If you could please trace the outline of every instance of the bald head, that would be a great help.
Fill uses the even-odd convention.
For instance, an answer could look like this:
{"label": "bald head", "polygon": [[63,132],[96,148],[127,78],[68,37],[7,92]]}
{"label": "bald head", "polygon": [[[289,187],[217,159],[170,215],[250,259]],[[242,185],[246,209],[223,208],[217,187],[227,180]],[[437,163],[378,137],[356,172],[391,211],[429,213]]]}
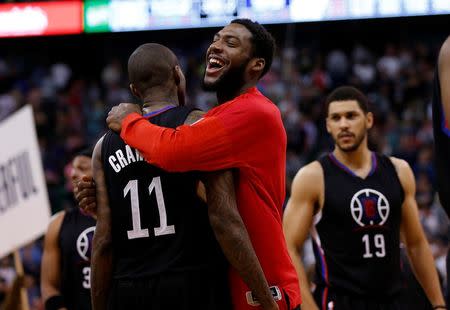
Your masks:
{"label": "bald head", "polygon": [[141,96],[144,96],[150,89],[157,88],[169,88],[177,82],[174,79],[174,69],[178,64],[177,58],[171,50],[162,45],[154,43],[148,43],[140,46],[133,52],[128,61],[128,69],[129,79]]}

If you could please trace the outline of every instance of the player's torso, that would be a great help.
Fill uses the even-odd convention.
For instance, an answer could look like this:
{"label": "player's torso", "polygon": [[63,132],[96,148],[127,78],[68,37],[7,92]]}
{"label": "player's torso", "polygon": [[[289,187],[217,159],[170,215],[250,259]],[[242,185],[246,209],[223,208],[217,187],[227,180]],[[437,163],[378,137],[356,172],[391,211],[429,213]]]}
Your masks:
{"label": "player's torso", "polygon": [[[235,147],[236,156],[241,164],[236,170],[235,177],[236,196],[240,214],[245,224],[255,250],[269,284],[276,287],[289,296],[291,305],[300,304],[300,296],[297,275],[288,253],[281,224],[282,208],[285,196],[286,135],[281,118],[280,113],[276,106],[266,98],[259,94],[251,94],[245,96],[245,101],[236,100],[217,107],[213,114],[209,111],[208,115],[227,113],[240,116],[234,121],[243,123],[254,121],[251,116],[257,114],[258,123],[264,124],[246,144],[241,147]],[[230,276],[230,281],[234,305],[235,309],[253,309],[246,299],[246,294],[249,290],[236,271],[232,269]],[[281,303],[285,303],[285,295],[283,295]]]}
{"label": "player's torso", "polygon": [[[119,279],[133,279],[142,278],[165,272],[175,272],[194,269],[205,270],[223,263],[221,254],[209,225],[206,205],[200,201],[196,194],[198,179],[196,173],[168,173],[145,162],[139,152],[125,144],[116,133],[108,132],[105,136],[102,148],[102,156],[112,215],[112,225],[114,261],[114,278]],[[174,108],[151,119],[152,123],[167,127],[175,127],[182,124],[189,113],[185,108]]]}
{"label": "player's torso", "polygon": [[91,271],[90,265],[92,245],[92,240],[95,228],[95,220],[89,216],[83,215],[77,208],[66,212],[60,231],[59,238],[59,244],[61,252],[61,258],[62,276],[61,281],[62,293],[69,310],[76,309],[91,309],[90,292],[91,285],[90,281]]}
{"label": "player's torso", "polygon": [[370,295],[390,295],[396,293],[399,289],[400,264],[399,255],[399,248],[401,209],[403,201],[403,190],[394,167],[390,160],[386,157],[373,154],[372,159],[373,164],[372,169],[368,176],[364,179],[354,175],[349,171],[330,154],[320,159],[324,172],[324,204],[322,210],[315,218],[315,225],[312,231],[314,250],[317,262],[316,269],[319,284],[357,294]]}

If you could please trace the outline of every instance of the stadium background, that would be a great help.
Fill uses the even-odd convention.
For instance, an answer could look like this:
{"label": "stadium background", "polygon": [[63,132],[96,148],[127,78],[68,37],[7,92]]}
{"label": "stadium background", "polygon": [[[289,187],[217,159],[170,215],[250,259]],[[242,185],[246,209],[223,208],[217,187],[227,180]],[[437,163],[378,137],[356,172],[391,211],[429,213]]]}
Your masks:
{"label": "stadium background", "polygon": [[[324,97],[335,87],[344,84],[356,85],[368,95],[376,122],[371,134],[371,143],[378,151],[405,159],[413,167],[417,184],[417,199],[420,210],[421,221],[430,242],[443,285],[445,285],[445,254],[448,248],[449,222],[436,197],[435,171],[433,165],[433,140],[430,103],[432,82],[439,47],[450,32],[450,14],[391,18],[361,19],[291,23],[274,15],[273,20],[281,23],[266,25],[278,42],[278,51],[271,70],[259,84],[260,90],[277,104],[281,111],[288,136],[287,169],[287,194],[289,195],[290,182],[297,170],[333,147],[324,127],[323,108]],[[188,81],[189,102],[206,111],[215,104],[215,95],[201,91],[205,51],[218,27],[148,31],[84,33],[73,35],[10,37],[0,38],[0,121],[24,105],[31,104],[33,108],[46,180],[53,213],[74,206],[68,174],[71,158],[76,151],[95,142],[105,129],[105,114],[116,104],[133,100],[128,89],[126,66],[127,58],[138,45],[149,42],[159,42],[173,49],[180,60]],[[26,281],[31,309],[43,309],[39,289],[40,264],[42,252],[42,238],[24,247],[21,252],[26,274]],[[11,256],[0,259],[0,305],[15,276]],[[2,5],[25,1],[0,1],[0,34],[5,28],[2,24]],[[313,264],[311,249],[307,243],[304,257],[309,265]],[[405,286],[411,287],[408,271],[405,267]],[[226,22],[233,18],[223,17]]]}

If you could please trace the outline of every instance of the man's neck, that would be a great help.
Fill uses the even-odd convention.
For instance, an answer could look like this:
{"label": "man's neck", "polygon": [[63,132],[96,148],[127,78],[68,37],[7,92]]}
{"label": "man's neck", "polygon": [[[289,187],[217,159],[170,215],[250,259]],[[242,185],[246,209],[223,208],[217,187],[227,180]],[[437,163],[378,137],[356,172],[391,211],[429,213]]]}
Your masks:
{"label": "man's neck", "polygon": [[149,113],[164,108],[168,106],[177,106],[179,105],[178,98],[177,96],[147,96],[143,101],[143,113]]}
{"label": "man's neck", "polygon": [[334,148],[333,154],[338,161],[342,163],[349,168],[353,170],[358,170],[367,168],[372,166],[371,152],[368,148],[366,143],[363,142],[356,150],[350,152],[346,152],[341,150],[337,147]]}
{"label": "man's neck", "polygon": [[218,103],[219,105],[231,100],[245,93],[251,88],[256,86],[257,82],[255,81],[245,83],[241,88],[234,90],[225,89],[221,89],[217,90],[217,95],[216,93]]}

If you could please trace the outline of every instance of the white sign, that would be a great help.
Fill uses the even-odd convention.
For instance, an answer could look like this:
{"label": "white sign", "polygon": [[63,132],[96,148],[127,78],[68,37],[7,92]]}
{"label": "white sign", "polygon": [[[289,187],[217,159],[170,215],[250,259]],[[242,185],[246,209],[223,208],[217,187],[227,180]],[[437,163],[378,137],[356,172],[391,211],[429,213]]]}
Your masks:
{"label": "white sign", "polygon": [[14,7],[8,11],[0,12],[0,32],[6,35],[29,34],[39,34],[43,33],[46,29],[48,25],[48,17],[46,12],[37,6],[28,6],[24,8]]}
{"label": "white sign", "polygon": [[0,258],[42,235],[46,230],[50,217],[50,208],[37,139],[31,106],[26,106],[0,123],[0,245]]}

